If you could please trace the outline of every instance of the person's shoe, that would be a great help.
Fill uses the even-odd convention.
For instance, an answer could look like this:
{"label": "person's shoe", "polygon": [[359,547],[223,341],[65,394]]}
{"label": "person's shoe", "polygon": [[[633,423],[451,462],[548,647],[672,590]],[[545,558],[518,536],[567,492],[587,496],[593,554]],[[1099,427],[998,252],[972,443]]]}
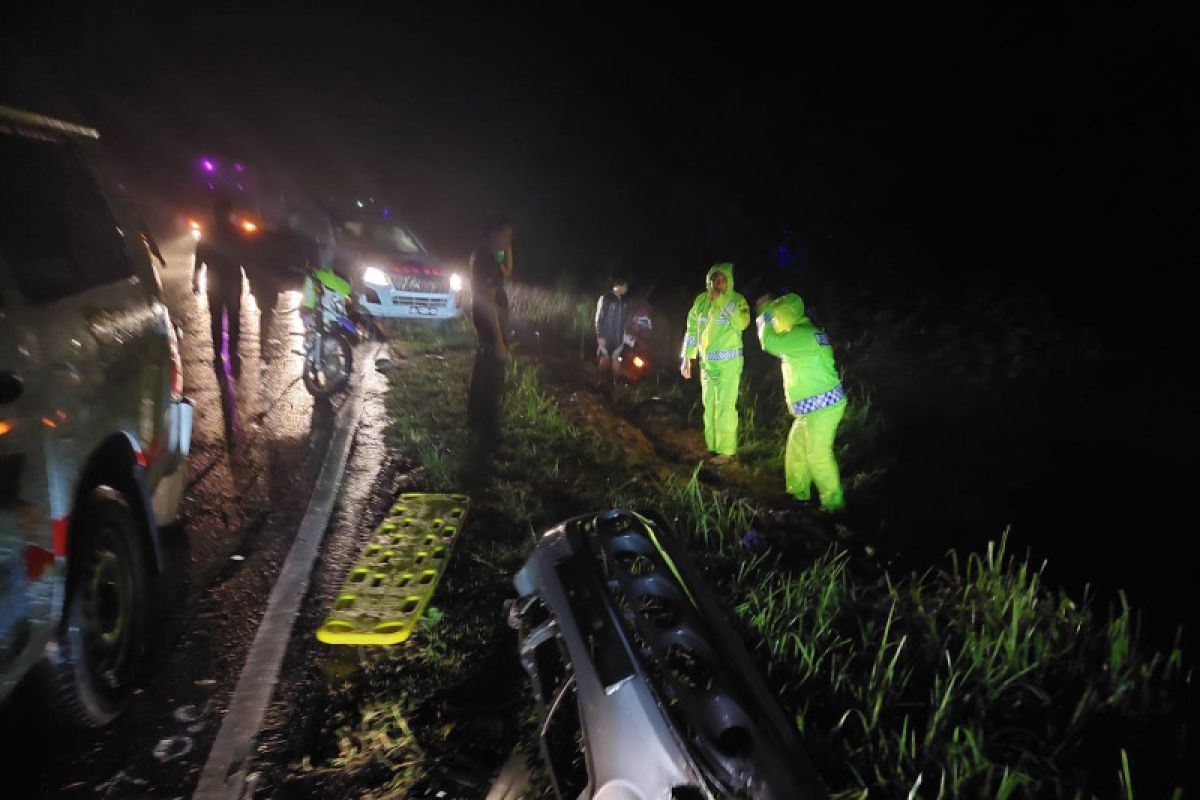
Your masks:
{"label": "person's shoe", "polygon": [[709,463],[713,465],[721,465],[729,463],[734,460],[734,456],[727,454],[718,454],[710,459]]}
{"label": "person's shoe", "polygon": [[821,496],[820,509],[823,513],[836,513],[844,510],[846,503],[845,504],[844,493],[840,490],[834,492],[827,498]]}

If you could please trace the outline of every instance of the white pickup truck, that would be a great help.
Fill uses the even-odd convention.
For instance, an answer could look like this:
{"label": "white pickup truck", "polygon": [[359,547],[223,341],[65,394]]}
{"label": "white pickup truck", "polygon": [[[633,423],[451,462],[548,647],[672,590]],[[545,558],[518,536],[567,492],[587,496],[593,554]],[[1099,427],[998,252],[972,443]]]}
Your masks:
{"label": "white pickup truck", "polygon": [[90,156],[99,134],[89,128],[0,106],[0,703],[32,672],[40,676],[60,719],[91,727],[104,726],[120,714],[138,678],[163,565],[158,529],[175,521],[184,486],[192,420],[192,403],[182,396],[183,378],[178,343],[142,228]]}

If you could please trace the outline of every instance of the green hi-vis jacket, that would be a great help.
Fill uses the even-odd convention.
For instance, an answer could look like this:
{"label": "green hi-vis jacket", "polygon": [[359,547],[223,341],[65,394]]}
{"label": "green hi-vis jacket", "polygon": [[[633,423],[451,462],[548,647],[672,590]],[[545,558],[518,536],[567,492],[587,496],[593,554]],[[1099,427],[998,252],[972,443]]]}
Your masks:
{"label": "green hi-vis jacket", "polygon": [[[733,264],[722,263],[712,266],[706,276],[706,291],[697,296],[688,315],[685,338],[681,352],[683,359],[691,359],[699,356],[702,363],[730,360],[742,357],[742,333],[748,326],[751,318],[748,303],[742,295],[734,291]],[[726,291],[714,300],[710,295],[713,277],[718,271],[724,273],[727,281]]]}
{"label": "green hi-vis jacket", "polygon": [[305,278],[302,290],[301,308],[312,309],[316,307],[318,290],[317,289],[317,282],[319,282],[323,290],[331,291],[344,297],[350,296],[352,289],[351,284],[331,269],[323,268],[314,271]]}
{"label": "green hi-vis jacket", "polygon": [[780,358],[785,395],[790,410],[795,414],[804,414],[844,401],[841,380],[835,365],[833,351],[828,338],[806,315],[803,300],[795,294],[789,294],[770,302],[757,319],[756,324],[762,348],[766,353]]}

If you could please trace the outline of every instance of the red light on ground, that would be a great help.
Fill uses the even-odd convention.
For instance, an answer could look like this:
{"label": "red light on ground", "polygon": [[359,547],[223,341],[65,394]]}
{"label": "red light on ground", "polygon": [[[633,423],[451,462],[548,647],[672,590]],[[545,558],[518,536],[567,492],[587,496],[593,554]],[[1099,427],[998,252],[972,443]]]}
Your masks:
{"label": "red light on ground", "polygon": [[645,361],[639,356],[635,356],[633,359],[633,365],[639,369],[645,366]]}
{"label": "red light on ground", "polygon": [[4,420],[0,420],[0,436],[3,436],[9,433],[13,428],[12,424]]}

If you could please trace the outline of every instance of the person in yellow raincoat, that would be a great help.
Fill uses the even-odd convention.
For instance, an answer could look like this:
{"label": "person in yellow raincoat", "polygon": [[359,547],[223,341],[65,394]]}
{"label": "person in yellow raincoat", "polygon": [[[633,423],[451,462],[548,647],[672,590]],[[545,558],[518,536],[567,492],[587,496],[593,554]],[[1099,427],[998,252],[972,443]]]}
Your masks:
{"label": "person in yellow raincoat", "polygon": [[802,298],[792,293],[776,299],[760,303],[756,326],[763,351],[780,358],[785,400],[794,419],[787,441],[785,455],[785,483],[788,493],[802,501],[811,500],[811,488],[815,483],[822,510],[835,511],[845,507],[839,469],[834,452],[834,436],[847,408],[847,400],[835,362],[829,339],[807,316]]}
{"label": "person in yellow raincoat", "polygon": [[686,379],[692,378],[692,360],[699,358],[704,420],[705,441],[709,451],[716,454],[715,463],[727,461],[737,452],[738,415],[736,405],[743,363],[743,332],[749,325],[751,316],[747,300],[734,290],[733,264],[719,263],[711,267],[706,276],[706,291],[697,296],[688,315],[686,331],[681,353],[681,374]]}

